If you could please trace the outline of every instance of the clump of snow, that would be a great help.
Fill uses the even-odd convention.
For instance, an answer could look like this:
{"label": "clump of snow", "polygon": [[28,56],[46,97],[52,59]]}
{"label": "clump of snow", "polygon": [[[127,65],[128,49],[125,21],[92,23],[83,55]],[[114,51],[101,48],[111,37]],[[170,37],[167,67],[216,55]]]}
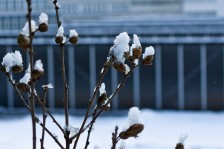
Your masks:
{"label": "clump of snow", "polygon": [[95,144],[94,149],[100,149],[100,148],[97,144],[96,146]]}
{"label": "clump of snow", "polygon": [[140,111],[138,107],[133,107],[129,109],[128,116],[129,125],[132,126],[132,125],[140,123]]}
{"label": "clump of snow", "polygon": [[154,55],[155,53],[155,51],[153,47],[151,46],[145,48],[145,53],[141,56],[143,56],[143,59],[147,57],[148,56]]}
{"label": "clump of snow", "polygon": [[41,13],[39,17],[39,22],[40,24],[44,23],[48,24],[48,15],[45,13]]}
{"label": "clump of snow", "polygon": [[56,37],[60,36],[64,36],[64,27],[61,25],[58,29],[56,36]]}
{"label": "clump of snow", "polygon": [[43,66],[43,62],[42,64],[41,60],[38,60],[35,62],[34,69],[42,72],[44,71]]}
{"label": "clump of snow", "polygon": [[[21,34],[25,36],[29,36],[29,24],[27,21],[26,23],[22,30]],[[36,26],[36,22],[33,20],[31,20],[31,31],[34,32],[35,32],[38,27]]]}
{"label": "clump of snow", "polygon": [[100,96],[105,93],[106,93],[105,87],[105,83],[102,83],[99,89],[100,95]]}
{"label": "clump of snow", "polygon": [[178,143],[184,144],[185,140],[188,138],[188,134],[182,134],[179,136]]}
{"label": "clump of snow", "polygon": [[134,62],[135,65],[138,65],[139,61],[138,59],[135,59]]}
{"label": "clump of snow", "polygon": [[21,54],[19,51],[15,51],[15,53],[11,52],[6,54],[3,58],[3,60],[1,64],[5,67],[7,72],[9,72],[11,69],[11,67],[16,66],[20,66],[24,65],[22,64],[23,62]]}
{"label": "clump of snow", "polygon": [[125,144],[124,140],[121,140],[120,144],[119,149],[125,149]]}
{"label": "clump of snow", "polygon": [[79,128],[71,127],[70,132],[71,136],[72,136],[76,135],[79,131]]}
{"label": "clump of snow", "polygon": [[19,80],[19,83],[29,84],[27,83],[29,82],[31,77],[30,73],[26,73],[23,78]]}
{"label": "clump of snow", "polygon": [[47,85],[43,85],[42,88],[54,88],[54,86],[50,83]]}
{"label": "clump of snow", "polygon": [[141,42],[140,44],[139,38],[135,33],[133,36],[133,43],[131,47],[130,48],[130,55],[133,56],[133,48],[140,48],[141,46]]}
{"label": "clump of snow", "polygon": [[70,31],[69,37],[71,38],[72,37],[78,37],[78,34],[75,29],[71,30]]}
{"label": "clump of snow", "polygon": [[61,8],[61,6],[59,2],[57,2],[56,5],[58,8]]}
{"label": "clump of snow", "polygon": [[13,58],[14,56],[14,65],[16,65],[21,66],[23,62],[22,57],[20,52],[16,50],[14,53]]}
{"label": "clump of snow", "polygon": [[128,32],[125,32],[121,33],[117,36],[116,37],[114,41],[114,46],[110,49],[110,53],[112,53],[114,57],[115,57],[118,62],[124,63],[125,59],[124,56],[124,52],[128,52],[129,50],[129,44],[130,38],[127,33]]}
{"label": "clump of snow", "polygon": [[124,65],[125,67],[125,74],[127,75],[130,71],[130,67],[126,64]]}

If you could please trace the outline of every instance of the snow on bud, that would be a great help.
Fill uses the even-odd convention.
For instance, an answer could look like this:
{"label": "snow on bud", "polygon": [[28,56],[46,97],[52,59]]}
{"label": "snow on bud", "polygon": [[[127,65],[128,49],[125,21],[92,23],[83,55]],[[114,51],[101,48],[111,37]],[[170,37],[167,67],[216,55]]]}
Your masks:
{"label": "snow on bud", "polygon": [[130,126],[136,124],[140,123],[140,111],[138,107],[133,107],[129,109],[128,118],[129,124]]}
{"label": "snow on bud", "polygon": [[32,71],[32,81],[34,81],[38,80],[42,77],[44,73],[43,64],[41,61],[42,60],[38,60],[35,62],[34,69]]}
{"label": "snow on bud", "polygon": [[64,27],[61,25],[58,29],[56,36],[56,37],[61,36],[65,35],[64,34]]}
{"label": "snow on bud", "polygon": [[125,32],[121,33],[117,36],[116,37],[114,41],[114,45],[115,46],[111,47],[110,52],[116,59],[118,63],[119,62],[124,63],[125,60],[124,53],[129,51],[129,44],[130,38],[127,33],[128,32]]}
{"label": "snow on bud", "polygon": [[22,57],[20,52],[16,50],[14,53],[14,64],[20,66],[21,66],[23,62]]}
{"label": "snow on bud", "polygon": [[13,67],[13,54],[11,53],[7,53],[3,58],[3,60],[1,64],[5,67],[6,72],[10,72],[11,70],[12,65]]}
{"label": "snow on bud", "polygon": [[27,83],[29,82],[31,77],[30,74],[31,73],[26,73],[23,78],[22,77],[19,81],[19,83],[29,84]]}
{"label": "snow on bud", "polygon": [[71,127],[70,132],[71,136],[75,136],[79,131],[79,128]]}
{"label": "snow on bud", "polygon": [[145,53],[141,56],[143,56],[143,60],[144,59],[148,56],[154,55],[155,51],[153,47],[151,46],[145,48]]}
{"label": "snow on bud", "polygon": [[[26,23],[22,30],[21,34],[25,36],[29,36],[29,24],[27,21]],[[36,22],[33,20],[31,20],[31,32],[35,32],[36,31],[38,27],[36,26]]]}
{"label": "snow on bud", "polygon": [[135,66],[138,65],[139,61],[140,60],[136,59],[134,61]]}
{"label": "snow on bud", "polygon": [[184,144],[185,140],[188,138],[188,134],[182,134],[179,136],[178,143]]}
{"label": "snow on bud", "polygon": [[132,63],[134,60],[135,59],[139,59],[141,56],[142,52],[142,48],[140,43],[139,38],[135,33],[133,36],[134,40],[133,38],[133,43],[131,47],[130,48],[130,57],[129,59]]}
{"label": "snow on bud", "polygon": [[135,46],[136,47],[141,47],[141,42],[140,44],[139,38],[135,33],[133,36],[134,40],[133,38],[133,43]]}
{"label": "snow on bud", "polygon": [[105,83],[102,83],[99,89],[100,95],[104,94],[105,93],[106,93],[105,87]]}
{"label": "snow on bud", "polygon": [[69,39],[70,43],[75,44],[78,42],[78,34],[75,29],[71,30],[70,31],[69,37],[71,37]]}
{"label": "snow on bud", "polygon": [[44,71],[43,66],[43,62],[42,64],[41,60],[37,60],[35,63],[34,69],[42,72]]}
{"label": "snow on bud", "polygon": [[59,2],[56,3],[57,8],[61,8],[61,6]]}
{"label": "snow on bud", "polygon": [[39,31],[42,32],[46,32],[48,29],[48,15],[45,13],[41,13],[39,17]]}
{"label": "snow on bud", "polygon": [[127,75],[130,71],[130,67],[126,64],[124,65],[125,67],[125,75]]}
{"label": "snow on bud", "polygon": [[48,15],[45,13],[41,13],[39,17],[39,24],[43,24],[42,23],[48,24]]}
{"label": "snow on bud", "polygon": [[58,29],[55,40],[56,43],[60,44],[65,43],[66,39],[66,37],[64,35],[64,27],[61,25]]}

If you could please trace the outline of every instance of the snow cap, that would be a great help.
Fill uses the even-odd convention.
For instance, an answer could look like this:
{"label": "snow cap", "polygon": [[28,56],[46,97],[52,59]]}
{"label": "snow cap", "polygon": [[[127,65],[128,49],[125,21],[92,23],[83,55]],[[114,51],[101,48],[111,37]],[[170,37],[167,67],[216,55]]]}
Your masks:
{"label": "snow cap", "polygon": [[145,48],[145,53],[141,56],[143,56],[143,59],[147,57],[148,56],[154,55],[155,53],[155,51],[153,47],[151,46]]}
{"label": "snow cap", "polygon": [[39,24],[43,24],[42,23],[48,24],[48,15],[45,13],[41,13],[39,17]]}
{"label": "snow cap", "polygon": [[70,36],[70,38],[74,36],[77,37],[78,37],[78,34],[76,30],[74,29],[72,30],[70,30],[69,38]]}
{"label": "snow cap", "polygon": [[[29,24],[27,21],[26,23],[22,30],[21,34],[25,36],[29,36]],[[35,32],[38,27],[36,26],[36,22],[33,20],[31,20],[31,31],[34,32]]]}
{"label": "snow cap", "polygon": [[56,37],[61,36],[65,36],[63,35],[64,33],[64,27],[61,25],[58,29],[56,36]]}
{"label": "snow cap", "polygon": [[105,87],[105,83],[102,83],[99,89],[100,95],[100,96],[105,93],[106,93]]}
{"label": "snow cap", "polygon": [[43,62],[42,64],[41,60],[38,60],[35,62],[34,69],[42,72],[44,71],[43,66]]}
{"label": "snow cap", "polygon": [[19,80],[19,83],[29,84],[27,83],[29,82],[31,77],[30,73],[26,73],[23,78]]}
{"label": "snow cap", "polygon": [[129,125],[131,126],[135,124],[139,124],[140,122],[140,111],[138,107],[133,107],[129,109],[128,116]]}

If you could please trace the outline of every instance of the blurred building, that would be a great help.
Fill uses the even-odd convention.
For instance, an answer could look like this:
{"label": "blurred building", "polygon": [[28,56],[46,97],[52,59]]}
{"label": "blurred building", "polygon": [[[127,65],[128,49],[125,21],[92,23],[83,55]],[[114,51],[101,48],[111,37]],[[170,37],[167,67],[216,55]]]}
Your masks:
{"label": "blurred building", "polygon": [[[79,108],[85,108],[88,102],[89,97],[92,93],[97,77],[106,58],[109,50],[113,43],[114,37],[121,32],[127,31],[129,35],[138,34],[140,38],[143,48],[154,44],[156,51],[154,64],[149,68],[142,67],[138,69],[134,73],[123,90],[121,91],[112,104],[113,109],[123,109],[133,106],[139,106],[143,108],[162,109],[199,110],[224,110],[224,38],[224,25],[223,0],[114,0],[110,1],[100,0],[62,0],[61,5],[62,17],[66,35],[69,29],[75,28],[78,32],[80,37],[78,46],[68,45],[66,51],[66,64],[68,72],[70,106],[72,109]],[[43,11],[49,14],[50,23],[48,33],[36,33],[37,38],[34,41],[36,51],[35,56],[42,59],[47,70],[45,77],[38,82],[38,84],[45,84],[50,82],[55,86],[54,90],[49,91],[48,106],[51,108],[60,108],[62,104],[61,100],[63,96],[60,89],[56,88],[61,84],[60,71],[60,53],[54,41],[56,29],[54,7],[51,0],[45,4],[43,0],[33,0],[33,17],[37,22],[39,14]],[[0,59],[7,52],[13,49],[18,49],[16,38],[25,23],[26,8],[24,0],[0,0]],[[12,94],[13,90],[12,86],[8,83],[4,76],[0,75],[0,84],[7,84],[8,85],[0,90],[0,107],[12,109],[23,107],[17,96]],[[118,86],[120,75],[113,68],[104,81],[111,85],[106,87],[109,94]],[[22,75],[14,75],[16,80],[20,79]],[[27,58],[23,55],[25,65]]]}

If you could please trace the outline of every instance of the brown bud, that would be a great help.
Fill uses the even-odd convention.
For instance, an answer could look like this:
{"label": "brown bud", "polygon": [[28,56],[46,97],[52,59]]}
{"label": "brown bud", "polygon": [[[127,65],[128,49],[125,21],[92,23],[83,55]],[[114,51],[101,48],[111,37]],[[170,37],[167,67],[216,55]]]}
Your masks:
{"label": "brown bud", "polygon": [[117,69],[119,72],[124,73],[125,73],[126,69],[124,64],[120,62],[115,62],[113,65],[115,69]]}
{"label": "brown bud", "polygon": [[99,95],[98,102],[98,103],[103,104],[104,102],[107,98],[107,97],[106,93],[103,93],[100,97]]}
{"label": "brown bud", "polygon": [[145,57],[142,62],[143,65],[151,65],[153,60],[153,55],[148,55],[150,56]]}
{"label": "brown bud", "polygon": [[34,81],[35,81],[40,79],[44,74],[44,72],[42,71],[37,70],[33,70],[32,73],[32,77],[31,77],[33,82]]}
{"label": "brown bud", "polygon": [[135,59],[133,56],[129,56],[128,59],[130,63],[133,63]]}
{"label": "brown bud", "polygon": [[130,55],[130,52],[129,51],[125,51],[127,52],[124,52],[124,56],[126,60]]}
{"label": "brown bud", "polygon": [[19,34],[17,38],[17,42],[19,47],[25,50],[27,50],[29,46],[30,42],[29,38],[27,38],[29,37],[21,34]]}
{"label": "brown bud", "polygon": [[16,65],[12,67],[12,71],[15,73],[19,73],[23,71],[23,66],[18,66]]}
{"label": "brown bud", "polygon": [[55,41],[57,44],[61,44],[63,41],[63,36],[57,36],[56,38],[55,36]]}
{"label": "brown bud", "polygon": [[29,91],[30,88],[29,85],[28,85],[24,83],[19,83],[15,85],[17,86],[15,87],[19,88],[17,89],[23,92],[28,91]]}
{"label": "brown bud", "polygon": [[108,111],[112,109],[111,108],[109,104],[107,105],[102,105],[105,107],[104,111]]}
{"label": "brown bud", "polygon": [[70,43],[75,44],[77,44],[79,37],[73,36],[69,39]]}
{"label": "brown bud", "polygon": [[177,143],[176,147],[174,148],[177,149],[184,149],[184,145],[181,143]]}
{"label": "brown bud", "polygon": [[40,23],[42,24],[39,24],[39,28],[38,28],[40,32],[44,32],[48,31],[48,24],[44,23]]}
{"label": "brown bud", "polygon": [[5,73],[6,73],[6,69],[5,66],[0,66],[1,71]]}
{"label": "brown bud", "polygon": [[133,55],[131,55],[135,58],[133,59],[139,59],[141,57],[142,53],[142,48],[141,47],[137,47],[132,49],[133,53]]}
{"label": "brown bud", "polygon": [[137,137],[139,133],[141,133],[144,128],[144,125],[140,124],[135,124],[131,126],[125,131],[122,131],[119,135],[120,138],[123,139],[128,139],[130,137],[135,137],[136,138]]}

